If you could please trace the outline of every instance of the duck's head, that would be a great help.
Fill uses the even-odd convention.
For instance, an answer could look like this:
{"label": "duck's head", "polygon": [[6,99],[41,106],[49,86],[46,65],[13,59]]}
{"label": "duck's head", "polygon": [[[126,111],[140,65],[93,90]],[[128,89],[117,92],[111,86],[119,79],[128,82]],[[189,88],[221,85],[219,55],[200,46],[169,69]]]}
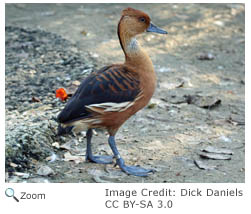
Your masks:
{"label": "duck's head", "polygon": [[163,30],[151,23],[151,20],[149,16],[145,13],[139,10],[138,10],[131,8],[127,8],[122,11],[122,15],[119,24],[118,29],[118,33],[122,33],[119,31],[123,31],[127,36],[131,37],[135,37],[135,36],[144,32],[152,32],[162,34],[167,34],[167,32]]}

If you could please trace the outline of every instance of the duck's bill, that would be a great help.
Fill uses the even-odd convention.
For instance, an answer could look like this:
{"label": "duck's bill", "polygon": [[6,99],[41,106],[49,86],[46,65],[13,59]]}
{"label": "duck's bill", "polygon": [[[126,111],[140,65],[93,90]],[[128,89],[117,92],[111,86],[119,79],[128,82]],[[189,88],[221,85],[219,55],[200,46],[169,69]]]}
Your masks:
{"label": "duck's bill", "polygon": [[151,23],[150,24],[150,25],[147,29],[146,31],[148,32],[152,32],[162,34],[168,34],[168,32],[158,27]]}

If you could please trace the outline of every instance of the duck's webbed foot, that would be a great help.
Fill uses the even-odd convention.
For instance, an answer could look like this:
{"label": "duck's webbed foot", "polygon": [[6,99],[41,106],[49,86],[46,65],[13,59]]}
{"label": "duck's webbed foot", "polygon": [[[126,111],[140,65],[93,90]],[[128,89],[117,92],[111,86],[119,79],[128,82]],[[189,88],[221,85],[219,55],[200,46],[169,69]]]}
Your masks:
{"label": "duck's webbed foot", "polygon": [[86,156],[86,160],[89,161],[100,164],[109,164],[113,163],[113,156],[95,156],[92,154],[91,143],[92,133],[92,129],[88,129],[86,136],[87,138],[87,143]]}
{"label": "duck's webbed foot", "polygon": [[117,149],[115,142],[114,136],[110,136],[108,142],[109,140],[109,144],[113,152],[116,159],[116,163],[120,168],[121,170],[130,175],[139,176],[148,176],[150,172],[151,173],[155,172],[155,170],[153,169],[145,169],[141,167],[135,166],[129,166],[125,165],[125,163],[123,159],[120,155]]}
{"label": "duck's webbed foot", "polygon": [[121,157],[116,160],[116,164],[121,168],[121,170],[128,174],[136,176],[140,176],[144,177],[149,175],[149,173],[153,173],[157,170],[151,169],[147,169],[137,166],[129,166],[125,165],[124,161]]}
{"label": "duck's webbed foot", "polygon": [[91,155],[91,156],[87,154],[86,156],[86,160],[96,163],[101,164],[109,164],[113,163],[113,157],[111,156],[95,156]]}

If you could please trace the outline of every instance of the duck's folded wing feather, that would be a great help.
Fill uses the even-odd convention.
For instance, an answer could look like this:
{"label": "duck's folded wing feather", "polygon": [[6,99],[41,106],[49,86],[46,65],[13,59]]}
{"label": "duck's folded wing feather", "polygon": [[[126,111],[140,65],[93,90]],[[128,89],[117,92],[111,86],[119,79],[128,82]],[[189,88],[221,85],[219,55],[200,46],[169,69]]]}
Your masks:
{"label": "duck's folded wing feather", "polygon": [[134,101],[138,99],[142,95],[139,86],[139,80],[135,72],[130,71],[127,67],[123,66],[107,66],[94,73],[85,79],[81,84],[78,89],[73,96],[68,102],[65,107],[62,111],[58,116],[58,121],[61,123],[65,123],[89,117],[94,113],[99,113],[101,114],[110,111],[122,111],[133,105]]}

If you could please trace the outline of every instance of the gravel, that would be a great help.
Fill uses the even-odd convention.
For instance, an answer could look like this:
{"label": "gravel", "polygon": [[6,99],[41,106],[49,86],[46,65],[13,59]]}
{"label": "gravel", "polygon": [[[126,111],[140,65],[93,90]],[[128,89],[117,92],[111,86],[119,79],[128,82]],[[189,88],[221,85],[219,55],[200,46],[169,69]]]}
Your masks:
{"label": "gravel", "polygon": [[53,143],[60,140],[56,135],[57,124],[55,120],[55,117],[63,106],[65,104],[55,98],[55,90],[60,87],[69,87],[74,79],[80,80],[94,69],[95,63],[89,58],[87,61],[88,55],[78,50],[76,45],[58,35],[38,29],[32,29],[7,26],[6,31],[6,102],[6,170],[10,175],[14,172],[22,172],[31,170],[37,167],[37,162],[49,162],[45,159],[52,155],[57,148],[52,146]]}

